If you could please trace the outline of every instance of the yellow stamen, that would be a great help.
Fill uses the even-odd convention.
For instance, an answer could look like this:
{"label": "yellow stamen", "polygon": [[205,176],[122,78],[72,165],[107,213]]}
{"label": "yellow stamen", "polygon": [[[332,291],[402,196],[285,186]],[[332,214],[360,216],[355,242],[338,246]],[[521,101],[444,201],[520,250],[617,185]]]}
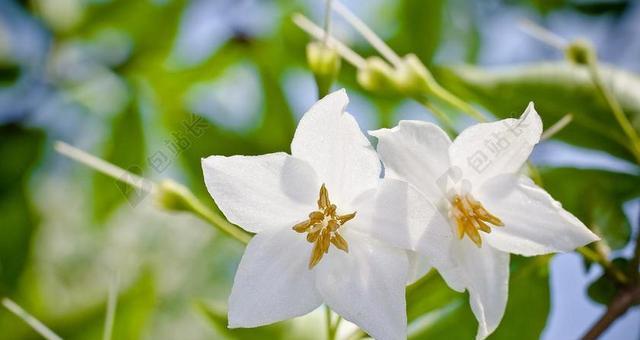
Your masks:
{"label": "yellow stamen", "polygon": [[487,233],[491,233],[491,228],[490,224],[495,227],[501,227],[505,224],[497,217],[488,212],[479,201],[475,200],[470,194],[463,196],[455,195],[451,203],[450,217],[456,222],[457,228],[457,235],[459,239],[463,238],[465,234],[480,248],[482,244],[482,239],[479,231]]}
{"label": "yellow stamen", "polygon": [[328,253],[331,243],[337,248],[348,253],[348,243],[339,233],[339,229],[348,221],[356,217],[356,212],[348,214],[340,215],[336,215],[337,206],[330,202],[328,191],[325,185],[322,184],[317,202],[319,211],[310,212],[309,219],[295,225],[292,229],[299,233],[308,232],[306,237],[307,241],[314,244],[309,263],[309,270],[318,264],[324,255]]}

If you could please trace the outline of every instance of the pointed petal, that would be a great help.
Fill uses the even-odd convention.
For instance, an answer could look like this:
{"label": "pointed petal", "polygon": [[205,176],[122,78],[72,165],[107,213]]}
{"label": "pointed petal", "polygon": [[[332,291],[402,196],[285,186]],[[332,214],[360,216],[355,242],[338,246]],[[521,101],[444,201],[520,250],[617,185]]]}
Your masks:
{"label": "pointed petal", "polygon": [[285,228],[279,230],[262,232],[253,237],[246,249],[237,271],[229,300],[229,327],[256,327],[303,315],[312,311],[322,303],[321,298],[315,286],[315,276],[307,267],[312,245],[306,242],[303,235],[300,235],[289,229]]}
{"label": "pointed petal", "polygon": [[487,179],[500,174],[509,174],[517,172],[528,158],[534,146],[539,141],[542,130],[542,122],[531,102],[519,119],[506,119],[490,123],[477,124],[464,130],[454,141],[450,149],[450,154],[452,165],[460,169],[465,179],[469,180],[474,186],[479,186]]}
{"label": "pointed petal", "polygon": [[316,268],[317,286],[326,304],[337,313],[360,327],[375,339],[405,339],[407,325],[405,303],[405,285],[407,281],[408,258],[405,252],[394,248],[387,247],[374,240],[367,240],[364,236],[353,233],[344,233],[349,245],[349,253],[338,251],[330,251]]}
{"label": "pointed petal", "polygon": [[443,193],[436,181],[446,175],[450,165],[448,151],[451,141],[445,132],[434,124],[418,121],[400,121],[398,126],[391,129],[382,129],[368,132],[369,134],[378,138],[377,150],[385,168],[385,177],[406,180],[418,188],[424,195],[433,200],[439,199]]}
{"label": "pointed petal", "polygon": [[570,213],[563,209],[560,203],[556,201],[545,191],[536,185],[527,177],[515,175],[502,175],[488,180],[479,191],[479,199],[488,211],[497,216],[504,223],[504,227],[492,228],[492,233],[483,235],[487,242],[494,247],[503,251],[528,256],[544,254],[554,252],[567,252],[594,241],[600,240],[583,223]]}
{"label": "pointed petal", "polygon": [[248,231],[254,232],[281,227],[291,228],[298,223],[304,221],[308,213],[316,208],[316,202],[320,185],[313,170],[306,162],[283,153],[274,153],[260,156],[211,156],[202,160],[205,183],[209,192],[220,209],[230,222],[238,225]]}
{"label": "pointed petal", "polygon": [[349,204],[356,195],[369,188],[374,187],[381,172],[381,166],[376,154],[369,141],[363,134],[354,118],[344,110],[348,100],[345,90],[339,90],[328,95],[316,103],[303,117],[300,121],[291,144],[291,151],[294,156],[307,161],[315,170],[321,182],[325,183],[332,201],[340,207]]}
{"label": "pointed petal", "polygon": [[455,243],[453,250],[457,256],[459,266],[464,276],[465,286],[469,292],[471,308],[479,324],[476,339],[484,339],[496,329],[503,317],[506,306],[508,295],[509,265],[509,254],[485,245],[479,248],[466,238]]}
{"label": "pointed petal", "polygon": [[386,178],[381,180],[377,189],[364,193],[354,204],[357,214],[353,220],[346,223],[348,227],[373,237],[384,243],[400,248],[410,250],[415,250],[421,247],[421,243],[430,221],[437,212],[436,208],[420,192],[407,182],[395,179]]}

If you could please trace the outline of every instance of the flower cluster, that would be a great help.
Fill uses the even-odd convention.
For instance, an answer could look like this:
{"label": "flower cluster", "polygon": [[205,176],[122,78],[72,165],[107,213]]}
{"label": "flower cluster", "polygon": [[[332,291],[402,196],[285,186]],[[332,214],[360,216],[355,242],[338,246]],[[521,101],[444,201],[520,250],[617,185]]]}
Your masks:
{"label": "flower cluster", "polygon": [[300,120],[291,145],[291,154],[282,152],[257,156],[212,156],[202,160],[206,187],[227,219],[255,235],[250,241],[239,265],[229,300],[229,327],[255,327],[307,314],[324,304],[377,339],[401,339],[406,337],[405,287],[434,266],[453,290],[469,292],[471,308],[479,323],[477,338],[482,339],[495,330],[503,316],[507,299],[510,253],[528,256],[571,250],[599,239],[548,194],[519,172],[542,134],[542,122],[531,103],[520,118],[478,124],[465,130],[453,141],[436,125],[418,121],[401,121],[397,127],[369,132],[379,140],[376,151],[362,132],[354,118],[344,111],[349,99],[343,89],[319,100]]}

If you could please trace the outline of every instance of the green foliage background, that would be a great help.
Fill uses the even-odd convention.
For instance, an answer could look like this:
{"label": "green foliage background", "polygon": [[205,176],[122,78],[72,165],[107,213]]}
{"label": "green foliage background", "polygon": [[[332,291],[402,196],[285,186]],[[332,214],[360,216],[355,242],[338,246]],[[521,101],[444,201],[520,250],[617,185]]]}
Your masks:
{"label": "green foliage background", "polygon": [[[289,21],[291,12],[309,12],[308,3],[279,0],[269,2],[278,12],[274,31],[268,34],[252,36],[238,30],[205,60],[190,66],[170,66],[185,9],[190,4],[185,0],[152,1],[148,0],[66,1],[74,5],[57,12],[37,1],[14,2],[24,15],[36,21],[50,38],[40,75],[49,89],[65,103],[52,120],[67,127],[61,130],[54,124],[33,124],[27,117],[3,121],[0,133],[0,295],[12,297],[65,339],[96,339],[102,336],[107,287],[118,276],[120,290],[113,339],[218,339],[305,339],[324,332],[321,313],[258,329],[227,330],[224,306],[243,247],[191,216],[169,214],[156,208],[149,197],[123,188],[112,179],[64,159],[52,152],[52,141],[62,138],[122,167],[155,179],[171,177],[184,183],[204,201],[214,206],[203,185],[200,158],[210,155],[257,154],[288,150],[298,115],[287,94],[284,77],[292,72],[306,72],[304,51],[309,38]],[[604,102],[596,93],[585,68],[563,61],[534,63],[506,68],[488,68],[473,66],[482,42],[471,12],[473,5],[462,1],[430,1],[406,0],[391,2],[377,16],[383,22],[397,23],[384,37],[400,54],[414,52],[432,71],[444,87],[496,117],[510,117],[520,113],[529,101],[534,101],[547,127],[571,112],[575,120],[553,138],[575,146],[604,152],[627,162],[634,162],[625,137]],[[630,242],[631,228],[622,204],[640,196],[638,169],[628,173],[576,168],[542,168],[541,177],[545,188],[579,218],[604,237],[603,248],[621,249]],[[193,117],[187,99],[194,85],[216,81],[240,62],[256,70],[261,97],[239,99],[260,102],[257,121],[239,130],[215,122],[205,115],[201,135],[188,135],[188,146],[171,156],[167,170],[156,171],[148,158],[176,141],[175,132],[184,133],[184,123]],[[468,306],[466,294],[453,293],[435,272],[411,286],[407,292],[410,339],[469,339],[475,336],[476,322]],[[537,339],[544,328],[550,311],[549,257],[526,258],[512,257],[509,302],[503,322],[490,339]],[[93,76],[67,78],[56,76],[55,61],[71,46],[77,46],[97,66],[92,73],[108,77],[124,95],[118,102],[111,92],[86,95]],[[398,121],[397,109],[406,99],[368,94],[357,85],[353,68],[344,64],[338,83],[370,104],[374,127],[391,126]],[[601,69],[635,128],[640,131],[640,79],[636,75],[609,65]],[[36,339],[37,335],[4,309],[0,309],[0,339]],[[510,1],[511,5],[532,8],[544,15],[558,9],[593,12],[593,8],[569,1]],[[463,42],[465,66],[436,63],[433,56],[451,36]],[[114,63],[101,59],[100,43],[108,33],[124,39],[127,53]],[[5,57],[0,70],[4,88],[12,87],[26,68],[15,58]],[[604,281],[589,289],[595,301],[606,304],[617,289]],[[375,53],[365,43],[356,41],[354,48],[364,56]],[[455,27],[451,20],[451,12],[468,22],[463,28]],[[96,110],[95,101],[106,96],[108,110]],[[444,105],[442,109],[463,124],[460,113]],[[66,109],[79,113],[73,116],[59,114]],[[425,119],[433,119],[425,109]]]}

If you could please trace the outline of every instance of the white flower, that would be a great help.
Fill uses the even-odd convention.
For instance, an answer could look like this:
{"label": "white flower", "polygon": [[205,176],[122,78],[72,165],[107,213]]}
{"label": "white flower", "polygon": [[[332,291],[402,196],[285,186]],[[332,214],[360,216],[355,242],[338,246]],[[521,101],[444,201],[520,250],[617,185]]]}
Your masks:
{"label": "white flower", "polygon": [[458,291],[469,290],[471,308],[479,323],[477,338],[483,339],[495,330],[503,316],[508,296],[509,253],[528,256],[567,251],[599,239],[575,217],[563,209],[560,204],[528,178],[518,174],[541,135],[543,123],[531,103],[520,119],[507,119],[495,122],[478,124],[465,130],[452,142],[440,128],[432,124],[418,121],[402,121],[395,128],[378,130],[369,133],[378,138],[378,152],[385,167],[385,177],[407,180],[424,195],[424,199],[433,202],[439,211],[429,223],[411,231],[411,239],[389,239],[399,246],[406,246],[419,252],[438,270],[451,288]]}
{"label": "white flower", "polygon": [[[320,100],[301,119],[291,145],[292,156],[283,152],[257,156],[208,157],[202,161],[207,188],[228,220],[256,234],[249,243],[237,271],[229,301],[229,327],[256,327],[306,314],[324,303],[346,319],[355,323],[372,336],[379,339],[401,339],[406,337],[405,285],[408,278],[409,261],[406,250],[387,245],[384,235],[390,231],[412,229],[408,224],[426,224],[434,212],[405,181],[380,179],[381,165],[376,153],[352,116],[344,111],[348,99],[343,89]],[[414,199],[418,208],[414,210],[407,205]],[[409,208],[420,213],[408,215]]]}

